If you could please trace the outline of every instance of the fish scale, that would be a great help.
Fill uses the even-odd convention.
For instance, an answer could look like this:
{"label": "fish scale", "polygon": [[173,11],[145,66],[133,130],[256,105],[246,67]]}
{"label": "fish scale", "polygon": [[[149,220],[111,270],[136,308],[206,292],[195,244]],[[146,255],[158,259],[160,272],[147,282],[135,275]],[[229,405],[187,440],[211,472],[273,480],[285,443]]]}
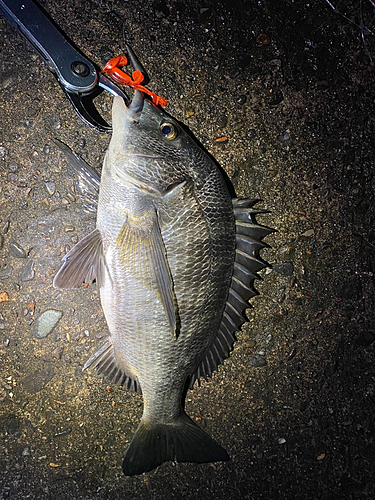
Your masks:
{"label": "fish scale", "polygon": [[[65,256],[63,265],[53,281],[56,288],[73,288],[95,278],[99,287],[102,305],[109,329],[109,336],[85,364],[84,369],[95,368],[110,381],[143,393],[144,409],[141,421],[124,458],[123,469],[126,476],[146,472],[169,460],[201,463],[229,459],[227,452],[192,421],[183,410],[184,391],[202,376],[208,379],[229,354],[235,341],[235,334],[246,320],[245,310],[249,307],[248,300],[256,294],[253,284],[259,270],[266,266],[259,253],[266,245],[260,240],[272,231],[256,222],[255,216],[259,213],[249,200],[231,200],[227,186],[217,166],[192,138],[170,117],[147,101],[136,91],[132,103],[127,108],[121,98],[115,97],[113,107],[113,134],[104,162],[100,186],[96,229],[82,240]],[[168,130],[168,137],[163,136],[163,130]]]}

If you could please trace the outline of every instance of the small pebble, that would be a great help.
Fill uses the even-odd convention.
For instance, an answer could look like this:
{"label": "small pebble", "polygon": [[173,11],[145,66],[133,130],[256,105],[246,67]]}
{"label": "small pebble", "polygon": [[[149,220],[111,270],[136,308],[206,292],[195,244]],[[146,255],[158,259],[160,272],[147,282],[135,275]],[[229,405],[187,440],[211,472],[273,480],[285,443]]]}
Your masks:
{"label": "small pebble", "polygon": [[282,61],[279,59],[274,59],[269,62],[270,69],[276,70],[280,69],[282,65]]}
{"label": "small pebble", "polygon": [[51,354],[53,358],[57,359],[61,359],[64,348],[64,346],[62,345],[60,345],[53,350]]}
{"label": "small pebble", "polygon": [[195,114],[195,111],[193,109],[188,108],[188,110],[187,108],[185,112],[186,112],[187,119],[188,118],[189,118]]}
{"label": "small pebble", "polygon": [[10,414],[5,420],[2,425],[5,432],[16,437],[19,437],[22,429],[22,422],[20,418],[13,414]]}
{"label": "small pebble", "polygon": [[284,142],[288,140],[289,140],[290,137],[289,134],[285,133],[283,134],[279,134],[277,138],[279,142]]}
{"label": "small pebble", "polygon": [[281,90],[277,90],[272,96],[269,102],[269,103],[271,106],[275,106],[282,102],[284,98],[283,94]]}
{"label": "small pebble", "polygon": [[254,355],[249,358],[250,365],[254,367],[261,367],[266,366],[267,363],[263,356],[258,355]]}
{"label": "small pebble", "polygon": [[353,419],[351,417],[347,418],[346,420],[344,420],[341,422],[343,426],[347,427],[348,426],[352,425],[353,423]]}
{"label": "small pebble", "polygon": [[239,105],[243,105],[245,104],[247,100],[247,96],[245,95],[241,95],[237,97],[237,102]]}
{"label": "small pebble", "polygon": [[73,194],[69,193],[68,192],[66,196],[68,197],[71,202],[75,202],[76,200],[76,199]]}
{"label": "small pebble", "polygon": [[216,121],[216,126],[219,128],[223,128],[227,125],[228,121],[228,117],[225,115],[223,114],[219,116]]}
{"label": "small pebble", "polygon": [[0,402],[4,401],[6,399],[7,393],[5,389],[1,387],[0,388]]}
{"label": "small pebble", "polygon": [[245,125],[245,123],[243,122],[238,121],[238,122],[233,123],[232,128],[234,131],[238,131],[243,129]]}
{"label": "small pebble", "polygon": [[254,129],[249,129],[248,134],[247,134],[249,138],[254,138],[256,135],[256,130]]}
{"label": "small pebble", "polygon": [[46,128],[49,129],[57,130],[58,129],[61,127],[61,121],[59,116],[57,115],[51,115],[47,117],[46,116],[45,122]]}
{"label": "small pebble", "polygon": [[228,76],[232,79],[236,78],[240,73],[240,68],[236,67],[233,68],[229,71]]}
{"label": "small pebble", "polygon": [[53,378],[54,374],[54,369],[52,363],[44,363],[43,368],[30,373],[22,380],[22,384],[25,390],[30,394],[35,394],[43,389],[46,384]]}
{"label": "small pebble", "polygon": [[310,237],[314,235],[314,229],[310,229],[306,231],[300,236],[305,237]]}
{"label": "small pebble", "polygon": [[53,330],[57,325],[63,315],[62,311],[51,309],[42,313],[36,320],[33,327],[33,334],[35,338],[40,339],[47,337]]}
{"label": "small pebble", "polygon": [[166,3],[162,0],[161,0],[159,1],[158,1],[153,4],[155,16],[157,19],[166,18],[169,16],[170,12],[168,7]]}
{"label": "small pebble", "polygon": [[21,118],[20,123],[24,128],[28,129],[32,129],[34,128],[33,121],[28,119],[22,119]]}
{"label": "small pebble", "polygon": [[295,251],[295,243],[288,243],[278,248],[277,253],[278,258],[283,261],[288,261],[294,257]]}
{"label": "small pebble", "polygon": [[364,331],[357,339],[357,343],[365,347],[369,347],[375,340],[375,335],[373,332],[369,331]]}
{"label": "small pebble", "polygon": [[5,279],[9,278],[12,273],[13,269],[12,266],[5,264],[0,264],[0,279]]}
{"label": "small pebble", "polygon": [[277,263],[273,265],[273,269],[274,271],[282,276],[287,277],[291,277],[293,274],[294,270],[294,266],[292,262],[284,262],[280,263]]}
{"label": "small pebble", "polygon": [[270,41],[270,37],[266,34],[262,34],[264,33],[257,35],[256,41],[258,45],[269,45],[271,40]]}
{"label": "small pebble", "polygon": [[284,438],[279,438],[278,441],[279,444],[285,444],[286,443],[286,439]]}
{"label": "small pebble", "polygon": [[73,428],[69,427],[68,428],[64,430],[53,435],[54,438],[65,436],[71,433]]}
{"label": "small pebble", "polygon": [[9,243],[8,248],[10,255],[16,258],[26,258],[26,254],[25,250],[16,242],[14,241]]}
{"label": "small pebble", "polygon": [[51,181],[47,181],[45,184],[47,190],[50,195],[53,195],[55,193],[56,187],[55,182]]}
{"label": "small pebble", "polygon": [[11,172],[16,172],[18,169],[18,165],[14,163],[10,163],[8,167]]}
{"label": "small pebble", "polygon": [[14,173],[9,173],[8,176],[8,180],[11,182],[17,182],[18,180],[18,175]]}
{"label": "small pebble", "polygon": [[49,144],[45,144],[43,148],[43,153],[48,154],[50,153],[50,148]]}
{"label": "small pebble", "polygon": [[71,225],[67,225],[67,227],[66,225],[64,229],[65,231],[66,232],[73,232],[75,229],[75,227]]}
{"label": "small pebble", "polygon": [[4,146],[0,146],[0,157],[4,157],[6,156],[8,152],[6,148]]}
{"label": "small pebble", "polygon": [[2,83],[3,89],[6,89],[11,86],[14,80],[14,78],[10,76],[9,77],[4,79]]}
{"label": "small pebble", "polygon": [[34,266],[34,262],[32,261],[28,261],[24,267],[23,266],[21,277],[21,281],[24,282],[32,280],[35,276],[35,271],[33,267]]}
{"label": "small pebble", "polygon": [[0,228],[0,232],[3,234],[7,234],[8,231],[10,226],[10,221],[8,220],[6,220],[2,225]]}
{"label": "small pebble", "polygon": [[296,355],[297,351],[297,350],[294,346],[288,354],[287,357],[287,361],[291,360]]}

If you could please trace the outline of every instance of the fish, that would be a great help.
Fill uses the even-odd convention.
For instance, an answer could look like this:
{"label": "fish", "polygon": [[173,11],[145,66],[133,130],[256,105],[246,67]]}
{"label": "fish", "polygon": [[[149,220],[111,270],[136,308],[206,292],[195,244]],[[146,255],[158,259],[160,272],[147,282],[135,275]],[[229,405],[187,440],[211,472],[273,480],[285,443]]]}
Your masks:
{"label": "fish", "polygon": [[228,452],[191,420],[184,410],[184,397],[198,379],[210,377],[230,354],[238,331],[247,319],[244,311],[250,307],[249,299],[258,294],[254,287],[254,280],[261,279],[257,273],[268,264],[260,257],[260,251],[268,245],[261,240],[273,230],[257,223],[256,217],[262,210],[254,208],[255,201],[244,199],[232,199],[227,182],[216,163],[178,121],[146,99],[138,89],[127,106],[121,97],[114,97],[112,111],[112,136],[104,159],[99,188],[96,228],[75,245],[65,256],[62,264],[53,281],[54,288],[73,289],[96,280],[109,333],[103,344],[88,359],[83,369],[94,368],[111,382],[142,394],[144,407],[142,417],[123,459],[123,473],[128,476],[149,472],[166,461],[204,463],[229,460]]}

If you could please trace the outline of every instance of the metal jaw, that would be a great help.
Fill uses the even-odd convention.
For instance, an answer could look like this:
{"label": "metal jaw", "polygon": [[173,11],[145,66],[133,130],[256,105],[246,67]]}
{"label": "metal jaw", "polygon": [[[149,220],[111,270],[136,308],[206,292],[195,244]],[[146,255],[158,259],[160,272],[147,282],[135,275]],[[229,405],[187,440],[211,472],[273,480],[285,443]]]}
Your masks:
{"label": "metal jaw", "polygon": [[93,104],[93,99],[104,89],[114,95],[118,95],[124,98],[126,103],[130,102],[128,97],[114,84],[104,76],[100,74],[94,64],[85,57],[53,22],[43,8],[31,0],[0,0],[0,12],[35,48],[54,75],[74,108],[84,123],[100,132],[111,133],[111,128],[100,115]]}
{"label": "metal jaw", "polygon": [[61,86],[69,100],[73,108],[84,123],[101,133],[112,133],[112,129],[110,125],[108,125],[97,110],[92,100],[99,95],[104,89],[114,96],[121,96],[127,105],[129,104],[129,98],[123,91],[103,75],[99,74],[97,87],[88,94],[82,94],[70,91],[62,85]]}

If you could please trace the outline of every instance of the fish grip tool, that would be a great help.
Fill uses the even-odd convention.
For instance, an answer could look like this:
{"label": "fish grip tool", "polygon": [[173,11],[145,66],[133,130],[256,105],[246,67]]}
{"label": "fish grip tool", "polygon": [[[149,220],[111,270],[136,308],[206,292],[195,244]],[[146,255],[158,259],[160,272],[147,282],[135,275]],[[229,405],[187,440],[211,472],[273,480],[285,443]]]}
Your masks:
{"label": "fish grip tool", "polygon": [[84,123],[100,132],[111,133],[112,129],[99,114],[92,101],[104,89],[115,96],[119,95],[129,104],[129,99],[125,93],[105,76],[99,72],[93,63],[80,53],[48,16],[41,7],[31,0],[0,0],[0,12],[33,46],[46,63],[48,68],[54,75],[73,107]]}

